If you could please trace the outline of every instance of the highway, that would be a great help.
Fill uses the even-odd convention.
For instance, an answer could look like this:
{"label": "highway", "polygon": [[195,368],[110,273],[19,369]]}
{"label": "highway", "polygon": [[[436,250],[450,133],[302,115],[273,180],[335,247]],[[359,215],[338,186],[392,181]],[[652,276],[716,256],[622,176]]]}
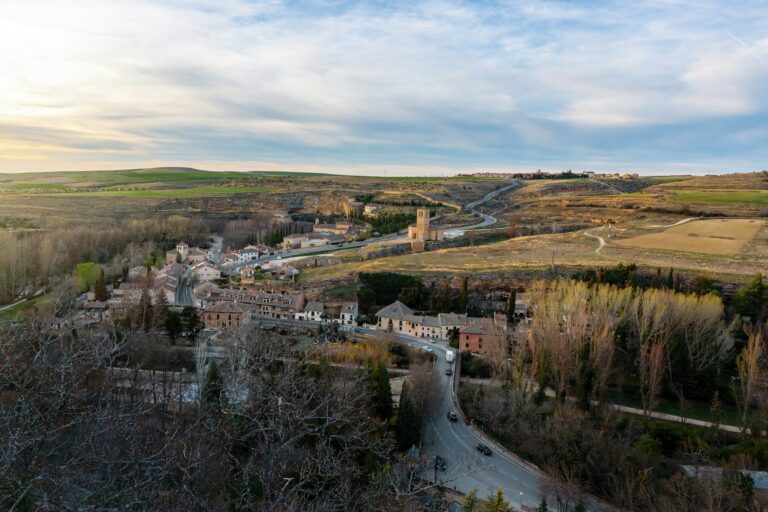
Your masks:
{"label": "highway", "polygon": [[[433,343],[409,336],[393,335],[399,342],[418,348],[430,347],[437,356],[435,367],[442,391],[440,402],[427,421],[422,440],[422,454],[427,454],[432,461],[437,454],[446,460],[446,470],[437,472],[438,484],[465,493],[477,488],[479,498],[483,498],[498,488],[504,489],[506,498],[515,509],[519,511],[521,502],[525,507],[537,508],[540,504],[542,496],[541,485],[547,478],[539,469],[508,452],[502,451],[494,441],[482,435],[477,429],[467,426],[460,410],[453,390],[454,380],[458,375],[446,376],[445,369],[456,366],[446,361],[447,343],[440,341]],[[611,509],[592,497],[586,497],[584,505],[591,511],[605,511]],[[476,449],[477,443],[484,443],[493,449],[492,456],[485,456]],[[459,421],[451,422],[447,419],[448,411],[455,411],[459,416]],[[422,477],[429,481],[434,482],[434,470],[430,469]],[[551,510],[556,510],[556,499],[548,495],[547,500]]]}

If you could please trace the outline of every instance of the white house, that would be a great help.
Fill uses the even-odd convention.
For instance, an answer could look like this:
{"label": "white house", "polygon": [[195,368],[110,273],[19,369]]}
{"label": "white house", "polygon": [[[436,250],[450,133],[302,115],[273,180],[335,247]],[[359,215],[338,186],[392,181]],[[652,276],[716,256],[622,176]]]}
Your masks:
{"label": "white house", "polygon": [[356,317],[358,316],[358,303],[356,302],[342,304],[340,315],[340,325],[354,325]]}
{"label": "white house", "polygon": [[295,319],[300,320],[321,322],[324,321],[323,317],[325,310],[324,305],[319,302],[311,301],[306,304],[302,312],[295,312]]}
{"label": "white house", "polygon": [[209,281],[216,280],[221,278],[221,273],[218,269],[211,265],[205,262],[201,262],[193,266],[192,269],[193,274],[197,279],[199,281]]}

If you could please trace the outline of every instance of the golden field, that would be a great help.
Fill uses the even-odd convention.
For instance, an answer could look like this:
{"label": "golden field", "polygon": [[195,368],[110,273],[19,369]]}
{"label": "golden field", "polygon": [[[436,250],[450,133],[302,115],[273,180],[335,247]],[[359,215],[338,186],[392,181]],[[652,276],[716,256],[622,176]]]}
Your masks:
{"label": "golden field", "polygon": [[667,228],[663,232],[641,235],[622,240],[614,240],[614,244],[645,249],[656,249],[718,255],[736,255],[753,239],[765,224],[764,220],[754,219],[711,219],[709,220],[698,220]]}

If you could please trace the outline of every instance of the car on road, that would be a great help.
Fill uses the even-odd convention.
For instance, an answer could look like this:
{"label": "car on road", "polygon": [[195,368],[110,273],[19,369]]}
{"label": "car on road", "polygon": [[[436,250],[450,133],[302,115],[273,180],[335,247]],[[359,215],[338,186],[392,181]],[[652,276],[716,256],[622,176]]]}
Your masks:
{"label": "car on road", "polygon": [[433,352],[433,349],[432,348],[427,346],[428,347],[422,347],[422,351],[423,350],[427,352],[431,352],[429,353]]}
{"label": "car on road", "polygon": [[445,471],[446,469],[446,460],[442,457],[438,455],[435,460],[435,468],[441,471]]}
{"label": "car on road", "polygon": [[449,411],[446,415],[448,420],[452,422],[456,422],[458,420],[458,416],[456,412],[454,411]]}
{"label": "car on road", "polygon": [[476,446],[476,449],[482,453],[484,455],[488,456],[492,455],[492,451],[491,448],[484,444],[481,443]]}
{"label": "car on road", "polygon": [[450,376],[454,375],[453,374],[453,371],[450,367],[445,370],[445,375]]}

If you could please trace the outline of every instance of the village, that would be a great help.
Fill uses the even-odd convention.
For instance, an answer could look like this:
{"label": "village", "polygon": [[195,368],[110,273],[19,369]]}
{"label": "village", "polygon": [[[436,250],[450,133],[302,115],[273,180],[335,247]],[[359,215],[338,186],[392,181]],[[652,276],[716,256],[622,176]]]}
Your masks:
{"label": "village", "polygon": [[[517,294],[513,313],[507,308],[493,312],[486,317],[470,316],[465,310],[431,315],[410,308],[399,301],[383,306],[372,315],[362,315],[358,301],[319,301],[316,293],[308,294],[293,285],[303,266],[323,264],[328,258],[317,250],[353,241],[363,230],[350,222],[322,223],[316,220],[310,232],[285,235],[278,248],[261,243],[221,251],[217,243],[206,249],[191,247],[182,240],[166,253],[163,266],[134,266],[117,286],[107,288],[108,297],[98,300],[94,290],[80,296],[77,315],[67,320],[49,320],[57,325],[66,322],[82,327],[107,321],[119,321],[138,306],[145,294],[153,305],[161,304],[174,311],[193,311],[204,327],[203,336],[213,340],[229,331],[262,325],[317,328],[322,325],[334,324],[344,331],[367,332],[379,331],[435,342],[451,342],[459,349],[476,354],[502,353],[513,339],[524,335],[529,312],[524,294]],[[430,213],[427,208],[417,209],[416,223],[403,232],[402,240],[415,251],[423,251],[427,242],[442,240],[443,231],[430,226]],[[351,208],[360,207],[350,200]],[[372,209],[367,215],[376,214]]]}

